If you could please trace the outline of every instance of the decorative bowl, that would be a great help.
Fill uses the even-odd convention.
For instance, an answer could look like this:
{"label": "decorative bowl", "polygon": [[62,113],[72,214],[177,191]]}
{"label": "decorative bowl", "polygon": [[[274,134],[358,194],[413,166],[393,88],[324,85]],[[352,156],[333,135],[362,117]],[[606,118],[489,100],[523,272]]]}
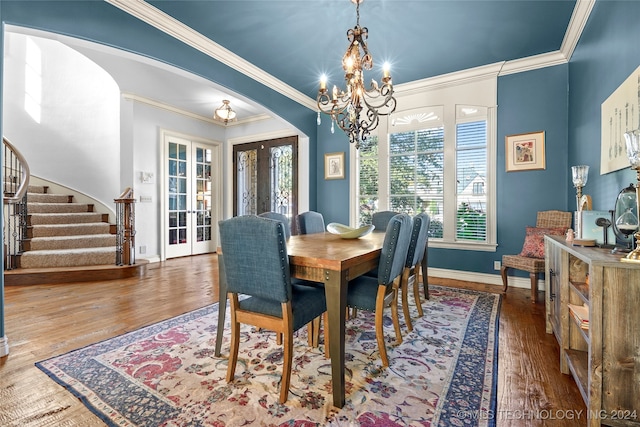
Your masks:
{"label": "decorative bowl", "polygon": [[344,239],[353,239],[357,238],[362,237],[370,233],[374,230],[375,226],[372,224],[357,228],[353,228],[339,223],[329,223],[327,226],[327,231],[340,237]]}

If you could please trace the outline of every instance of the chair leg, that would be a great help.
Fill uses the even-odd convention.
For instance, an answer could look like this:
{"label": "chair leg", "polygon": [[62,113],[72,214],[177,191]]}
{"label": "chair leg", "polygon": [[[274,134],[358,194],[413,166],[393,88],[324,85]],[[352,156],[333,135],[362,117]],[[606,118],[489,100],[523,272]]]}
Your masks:
{"label": "chair leg", "polygon": [[287,402],[291,376],[292,361],[293,349],[293,336],[292,332],[283,334],[284,336],[283,349],[284,353],[283,358],[283,367],[281,384],[280,397],[279,403],[283,404]]}
{"label": "chair leg", "polygon": [[531,303],[535,304],[537,300],[537,295],[538,285],[537,287],[538,279],[538,274],[536,273],[530,273],[531,289]]}
{"label": "chair leg", "polygon": [[430,299],[428,284],[428,271],[426,259],[427,256],[425,252],[425,256],[423,259],[421,267],[422,275],[422,279],[425,297],[426,301]]}
{"label": "chair leg", "polygon": [[320,323],[321,319],[320,316],[312,320],[308,325],[308,345],[314,348],[318,347],[319,339],[320,327]]}
{"label": "chair leg", "polygon": [[[392,292],[393,294],[391,303],[392,319],[396,336],[396,345],[401,344],[403,340],[399,322],[398,309],[398,290],[397,282],[393,285]],[[410,317],[409,320],[410,323]]]}
{"label": "chair leg", "polygon": [[508,284],[508,279],[507,275],[508,269],[509,267],[502,265],[501,270],[501,274],[503,285],[503,291],[501,292],[505,293],[507,292]]}
{"label": "chair leg", "polygon": [[421,303],[421,300],[419,292],[420,270],[422,270],[418,267],[415,271],[415,277],[413,283],[413,293],[418,313],[418,317],[422,317],[424,315]]}
{"label": "chair leg", "polygon": [[227,374],[227,382],[231,382],[234,378],[236,365],[238,356],[239,346],[240,324],[237,322],[236,317],[235,310],[237,306],[237,294],[230,297],[231,303],[231,335],[230,352],[228,361]]}
{"label": "chair leg", "polygon": [[[376,302],[375,321],[376,338],[383,366],[388,368],[389,363],[386,350],[384,337],[383,330],[383,315],[385,295],[386,291],[385,286],[379,286],[378,291]],[[397,311],[397,299],[396,301],[396,313]]]}
{"label": "chair leg", "polygon": [[283,367],[279,402],[282,404],[286,403],[288,397],[291,375],[293,348],[293,316],[290,302],[282,303],[282,328],[280,333],[278,334],[283,336]]}
{"label": "chair leg", "polygon": [[415,282],[415,275],[410,274],[412,273],[411,269],[405,268],[402,274],[401,279],[401,300],[403,311],[404,316],[408,331],[411,332],[413,329],[412,323],[409,311],[408,294],[408,283],[412,278]]}
{"label": "chair leg", "polygon": [[328,321],[328,312],[325,311],[323,314],[323,320],[322,320],[324,324],[324,340],[325,358],[328,359],[330,358],[329,345],[330,339]]}

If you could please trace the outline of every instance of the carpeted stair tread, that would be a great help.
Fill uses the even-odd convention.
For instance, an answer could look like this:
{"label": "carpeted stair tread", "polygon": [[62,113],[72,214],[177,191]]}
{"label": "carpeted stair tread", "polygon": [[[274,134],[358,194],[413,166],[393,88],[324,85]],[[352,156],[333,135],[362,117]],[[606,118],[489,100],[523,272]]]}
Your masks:
{"label": "carpeted stair tread", "polygon": [[21,255],[20,260],[20,268],[47,268],[92,265],[100,265],[115,264],[116,258],[116,246],[111,247],[87,248],[60,250],[44,250],[28,251]]}
{"label": "carpeted stair tread", "polygon": [[81,203],[34,203],[28,202],[28,213],[57,213],[88,212],[92,211],[93,207],[89,205]]}
{"label": "carpeted stair tread", "polygon": [[28,185],[27,192],[30,193],[38,193],[42,194],[43,193],[47,193],[47,189],[49,188],[44,186]]}
{"label": "carpeted stair tread", "polygon": [[77,213],[39,213],[29,214],[30,219],[29,222],[32,225],[65,224],[92,223],[102,222],[103,214],[98,212],[79,212]]}
{"label": "carpeted stair tread", "polygon": [[29,204],[34,203],[69,203],[71,196],[62,194],[33,193],[27,193],[27,199]]}
{"label": "carpeted stair tread", "polygon": [[108,234],[110,227],[109,223],[100,222],[96,223],[64,224],[54,224],[38,225],[32,226],[31,238],[57,236],[72,235],[76,236],[78,235],[101,234]]}
{"label": "carpeted stair tread", "polygon": [[92,234],[92,235],[62,236],[32,238],[29,243],[31,251],[40,250],[73,249],[78,248],[111,247],[116,246],[116,235],[110,234]]}

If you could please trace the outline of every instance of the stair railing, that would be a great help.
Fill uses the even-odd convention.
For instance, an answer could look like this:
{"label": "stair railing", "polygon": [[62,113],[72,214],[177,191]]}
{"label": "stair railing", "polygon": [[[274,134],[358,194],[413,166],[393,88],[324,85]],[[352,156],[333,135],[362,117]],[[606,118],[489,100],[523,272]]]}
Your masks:
{"label": "stair railing", "polygon": [[4,251],[5,257],[4,269],[9,270],[17,268],[17,257],[23,250],[23,243],[27,236],[27,193],[29,182],[30,172],[28,164],[23,155],[11,144],[7,138],[3,137],[3,170],[2,174],[4,221]]}
{"label": "stair railing", "polygon": [[135,200],[132,188],[128,187],[123,192],[117,199],[113,199],[116,205],[116,224],[117,234],[116,261],[116,265],[131,265],[135,264]]}

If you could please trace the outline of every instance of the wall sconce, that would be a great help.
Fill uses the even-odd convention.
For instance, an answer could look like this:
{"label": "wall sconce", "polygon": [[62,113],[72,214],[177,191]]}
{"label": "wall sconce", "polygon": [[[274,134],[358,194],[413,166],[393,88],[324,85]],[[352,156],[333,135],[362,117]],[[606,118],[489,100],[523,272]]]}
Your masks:
{"label": "wall sconce", "polygon": [[[624,134],[626,142],[627,155],[630,161],[631,169],[635,170],[637,174],[637,182],[635,186],[636,196],[636,212],[640,215],[640,130],[637,129],[632,131],[627,132]],[[633,262],[640,262],[640,227],[634,235],[636,240],[635,249],[629,253],[626,257],[621,259],[622,261]]]}

